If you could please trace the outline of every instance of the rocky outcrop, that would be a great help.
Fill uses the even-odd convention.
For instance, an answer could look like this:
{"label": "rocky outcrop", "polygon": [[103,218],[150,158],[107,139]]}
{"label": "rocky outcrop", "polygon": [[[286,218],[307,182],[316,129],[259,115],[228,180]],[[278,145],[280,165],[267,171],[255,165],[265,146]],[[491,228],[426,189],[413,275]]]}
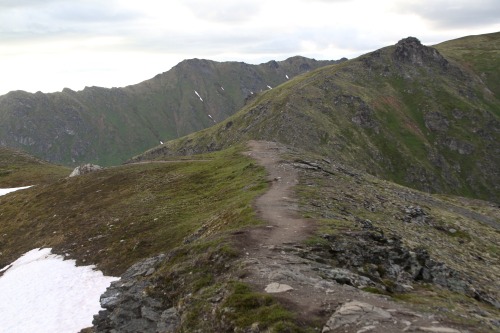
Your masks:
{"label": "rocky outcrop", "polygon": [[119,281],[113,282],[100,299],[101,305],[105,310],[101,311],[94,318],[93,324],[96,333],[122,332],[127,333],[141,332],[146,333],[171,333],[176,332],[180,322],[180,317],[175,307],[166,305],[161,301],[152,296],[149,296],[149,292],[154,286],[154,282],[149,278],[160,264],[168,259],[168,256],[162,254],[155,257],[149,258],[139,262],[130,267],[121,277]]}
{"label": "rocky outcrop", "polygon": [[447,69],[449,65],[448,61],[439,53],[436,49],[422,45],[418,39],[414,37],[409,37],[399,41],[396,45],[393,55],[394,59],[399,62],[409,64],[416,66],[423,66],[427,64],[433,63],[437,63],[443,69]]}
{"label": "rocky outcrop", "polygon": [[481,290],[481,286],[477,286],[470,283],[467,277],[444,264],[431,258],[426,249],[408,249],[402,243],[401,239],[394,237],[387,238],[381,233],[374,231],[363,231],[354,233],[339,235],[326,235],[322,236],[329,242],[328,250],[329,254],[309,253],[305,252],[302,256],[314,258],[318,256],[325,258],[330,257],[336,269],[343,268],[357,273],[365,281],[353,283],[353,279],[349,278],[349,274],[344,274],[344,279],[333,278],[336,282],[348,284],[358,287],[363,286],[376,285],[390,292],[404,292],[413,289],[412,284],[420,282],[432,283],[476,299],[500,309],[500,302],[490,295]]}
{"label": "rocky outcrop", "polygon": [[101,166],[92,164],[85,164],[77,167],[73,170],[69,176],[69,177],[73,177],[82,175],[90,173],[104,169]]}

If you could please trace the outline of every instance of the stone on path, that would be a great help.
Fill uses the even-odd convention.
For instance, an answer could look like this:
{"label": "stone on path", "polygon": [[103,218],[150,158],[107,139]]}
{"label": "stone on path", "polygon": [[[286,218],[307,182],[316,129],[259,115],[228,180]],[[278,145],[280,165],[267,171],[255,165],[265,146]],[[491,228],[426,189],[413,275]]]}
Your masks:
{"label": "stone on path", "polygon": [[265,288],[265,292],[270,293],[279,293],[289,291],[294,289],[291,286],[274,282],[272,283],[271,283]]}
{"label": "stone on path", "polygon": [[455,329],[444,327],[418,327],[418,331],[426,332],[441,333],[461,333],[461,332]]}
{"label": "stone on path", "polygon": [[363,323],[370,323],[384,321],[391,319],[392,315],[388,312],[380,308],[370,304],[357,301],[352,301],[342,305],[331,317],[323,328],[322,333],[334,332],[337,328],[349,325],[363,325]]}

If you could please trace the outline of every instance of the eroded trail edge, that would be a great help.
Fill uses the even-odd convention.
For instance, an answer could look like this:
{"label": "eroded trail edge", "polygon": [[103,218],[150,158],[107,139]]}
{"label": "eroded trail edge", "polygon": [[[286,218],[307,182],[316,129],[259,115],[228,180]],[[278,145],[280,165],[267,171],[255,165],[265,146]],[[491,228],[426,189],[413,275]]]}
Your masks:
{"label": "eroded trail edge", "polygon": [[264,226],[250,229],[235,235],[235,242],[244,252],[242,280],[260,291],[272,293],[284,304],[298,315],[298,320],[306,325],[324,333],[331,332],[378,332],[391,333],[412,331],[443,332],[460,333],[460,330],[444,326],[434,314],[421,314],[393,301],[389,297],[365,292],[355,287],[337,282],[337,278],[343,274],[349,276],[350,272],[344,269],[332,267],[319,260],[308,259],[302,254],[313,250],[303,243],[315,230],[314,221],[300,217],[297,199],[294,194],[294,186],[298,184],[300,173],[291,160],[283,157],[286,153],[291,153],[290,149],[278,143],[262,141],[249,141],[249,150],[246,155],[253,158],[266,169],[271,186],[267,192],[256,200],[255,207],[259,217],[266,222]]}

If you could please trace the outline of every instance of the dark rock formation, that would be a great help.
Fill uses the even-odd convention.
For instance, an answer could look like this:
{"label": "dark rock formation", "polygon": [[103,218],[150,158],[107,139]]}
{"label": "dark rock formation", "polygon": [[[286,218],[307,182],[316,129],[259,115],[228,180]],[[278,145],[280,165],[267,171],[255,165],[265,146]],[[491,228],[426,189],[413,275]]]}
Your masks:
{"label": "dark rock formation", "polygon": [[121,277],[119,281],[113,282],[107,290],[101,297],[101,305],[105,310],[101,311],[94,318],[93,322],[95,333],[121,332],[126,333],[142,332],[145,333],[171,333],[176,332],[180,322],[180,318],[177,310],[173,307],[166,306],[163,302],[147,294],[153,288],[154,282],[147,277],[152,275],[160,264],[166,260],[168,260],[168,256],[162,254],[155,257],[149,258],[139,262],[130,267]]}
{"label": "dark rock formation", "polygon": [[[382,233],[371,231],[362,231],[349,234],[335,235],[324,235],[323,237],[329,241],[329,251],[333,266],[344,268],[368,278],[390,292],[404,292],[411,288],[412,283],[423,282],[432,283],[448,289],[471,297],[496,307],[500,309],[500,302],[481,290],[481,286],[473,286],[464,275],[441,263],[433,260],[425,249],[409,249],[404,246],[400,238],[396,237],[386,238]],[[416,212],[418,216],[428,216],[418,207],[409,209],[409,216]],[[349,283],[349,278],[343,282],[352,285],[357,285]],[[341,284],[342,279],[334,279]],[[361,285],[370,285],[366,281]],[[322,254],[323,259],[329,255]],[[319,255],[315,252],[314,256]]]}
{"label": "dark rock formation", "polygon": [[417,66],[423,66],[427,64],[433,63],[437,63],[443,69],[448,68],[449,64],[448,62],[436,49],[422,45],[418,39],[414,37],[409,37],[399,41],[396,46],[393,56],[396,61]]}

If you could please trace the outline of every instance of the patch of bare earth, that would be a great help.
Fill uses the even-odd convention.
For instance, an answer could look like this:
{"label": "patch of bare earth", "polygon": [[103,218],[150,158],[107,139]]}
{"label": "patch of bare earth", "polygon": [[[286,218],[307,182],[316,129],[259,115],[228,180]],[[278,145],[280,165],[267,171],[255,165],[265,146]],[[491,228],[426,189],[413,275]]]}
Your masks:
{"label": "patch of bare earth", "polygon": [[250,141],[247,155],[253,158],[267,170],[270,189],[255,202],[255,208],[259,215],[267,224],[262,227],[254,228],[234,235],[235,241],[245,254],[242,264],[244,271],[241,279],[263,292],[271,292],[286,306],[299,315],[299,320],[305,325],[315,327],[322,332],[382,332],[386,333],[407,332],[449,332],[453,333],[466,331],[449,327],[438,314],[422,314],[409,309],[386,296],[368,293],[354,287],[324,277],[321,273],[335,268],[319,262],[302,258],[299,254],[307,249],[303,243],[315,230],[314,221],[299,216],[297,200],[294,196],[293,187],[299,182],[299,174],[291,162],[279,157],[290,150],[286,147],[278,143],[262,141]]}

